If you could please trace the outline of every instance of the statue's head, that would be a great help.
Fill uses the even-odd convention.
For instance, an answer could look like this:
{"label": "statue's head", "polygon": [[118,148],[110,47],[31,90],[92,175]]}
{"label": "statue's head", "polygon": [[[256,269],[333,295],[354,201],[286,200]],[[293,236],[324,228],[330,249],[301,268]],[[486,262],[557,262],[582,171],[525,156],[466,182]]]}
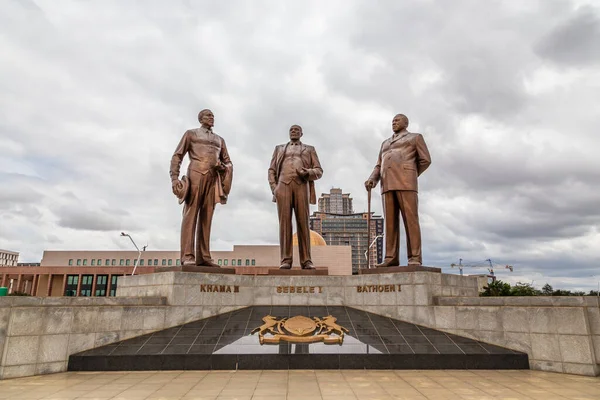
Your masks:
{"label": "statue's head", "polygon": [[214,126],[214,115],[210,109],[204,109],[200,111],[198,115],[198,119],[201,125],[205,127],[209,127],[209,128]]}
{"label": "statue's head", "polygon": [[409,121],[406,115],[402,114],[397,114],[393,119],[392,124],[392,128],[394,132],[399,132],[407,128],[409,124]]}
{"label": "statue's head", "polygon": [[298,125],[292,125],[289,130],[290,140],[294,141],[298,141],[303,135],[302,127]]}

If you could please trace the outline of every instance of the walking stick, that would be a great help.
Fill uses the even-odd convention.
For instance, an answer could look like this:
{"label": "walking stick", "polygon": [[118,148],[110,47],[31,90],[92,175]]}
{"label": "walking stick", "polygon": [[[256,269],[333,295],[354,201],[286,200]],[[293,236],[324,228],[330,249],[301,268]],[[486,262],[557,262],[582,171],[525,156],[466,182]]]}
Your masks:
{"label": "walking stick", "polygon": [[371,229],[371,188],[370,186],[367,190],[368,194],[368,204],[367,225],[368,228],[367,231],[368,232],[367,237],[367,247],[368,245],[367,252],[367,269],[370,269],[371,239],[370,235]]}

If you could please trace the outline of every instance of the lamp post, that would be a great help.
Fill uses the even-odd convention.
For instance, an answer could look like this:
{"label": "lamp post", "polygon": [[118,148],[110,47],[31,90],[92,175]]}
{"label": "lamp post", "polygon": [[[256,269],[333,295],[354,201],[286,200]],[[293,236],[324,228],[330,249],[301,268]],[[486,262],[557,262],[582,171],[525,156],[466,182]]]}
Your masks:
{"label": "lamp post", "polygon": [[[383,235],[377,235],[371,243],[368,248],[364,253],[367,261],[367,269],[370,269],[370,265],[369,252],[370,248],[375,244],[378,239],[383,237]],[[377,256],[377,253],[376,254]]]}
{"label": "lamp post", "polygon": [[121,236],[124,236],[129,237],[129,238],[135,247],[138,252],[138,257],[134,266],[134,268],[131,275],[134,275],[137,267],[139,264],[141,256],[141,252],[140,250],[130,235],[123,232],[121,232]]}

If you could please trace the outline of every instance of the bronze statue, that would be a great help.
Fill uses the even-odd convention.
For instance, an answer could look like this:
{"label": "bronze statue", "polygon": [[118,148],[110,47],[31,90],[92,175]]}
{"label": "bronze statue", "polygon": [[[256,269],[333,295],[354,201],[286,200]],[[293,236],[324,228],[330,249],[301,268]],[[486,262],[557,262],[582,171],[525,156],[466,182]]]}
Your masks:
{"label": "bronze statue", "polygon": [[376,267],[399,266],[399,248],[400,236],[399,218],[401,213],[407,237],[408,264],[421,266],[422,262],[421,243],[421,236],[418,213],[418,176],[428,168],[431,163],[430,155],[422,135],[406,131],[409,121],[405,115],[399,114],[394,117],[392,123],[393,135],[382,143],[377,163],[371,175],[364,184],[368,192],[381,180],[381,189],[383,200],[385,220],[385,228],[386,254],[383,262]]}
{"label": "bronze statue", "polygon": [[293,261],[292,232],[292,210],[296,218],[297,234],[299,249],[300,262],[303,269],[314,269],[310,251],[309,204],[316,204],[316,196],[313,182],[321,177],[323,172],[316,152],[313,146],[305,145],[299,141],[303,134],[301,126],[292,125],[289,131],[290,142],[275,147],[268,173],[268,178],[273,196],[273,201],[277,203],[278,212],[281,261],[280,269],[290,269]]}
{"label": "bronze statue", "polygon": [[[214,116],[211,110],[205,109],[198,114],[198,118],[201,128],[186,130],[171,159],[170,172],[173,192],[184,205],[181,229],[181,265],[193,265],[215,267],[220,267],[213,262],[210,252],[210,233],[213,214],[216,203],[225,204],[231,187],[233,168],[224,139],[212,131],[214,124]],[[186,152],[189,156],[190,162],[186,176],[179,180],[180,165]]]}

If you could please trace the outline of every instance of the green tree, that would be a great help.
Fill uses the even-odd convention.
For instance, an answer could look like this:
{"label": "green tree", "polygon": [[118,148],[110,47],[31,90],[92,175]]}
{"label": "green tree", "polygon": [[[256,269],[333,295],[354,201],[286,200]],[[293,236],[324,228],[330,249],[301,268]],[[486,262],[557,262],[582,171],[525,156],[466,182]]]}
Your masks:
{"label": "green tree", "polygon": [[552,286],[550,284],[546,283],[543,287],[541,293],[545,296],[552,296],[554,290]]}
{"label": "green tree", "polygon": [[567,290],[563,290],[557,289],[551,294],[554,296],[570,296],[572,295],[571,291]]}
{"label": "green tree", "polygon": [[540,292],[531,285],[532,284],[519,282],[516,285],[511,288],[510,295],[513,296],[536,296],[540,294]]}
{"label": "green tree", "polygon": [[487,284],[480,296],[510,296],[511,292],[511,285],[500,280],[497,280]]}

